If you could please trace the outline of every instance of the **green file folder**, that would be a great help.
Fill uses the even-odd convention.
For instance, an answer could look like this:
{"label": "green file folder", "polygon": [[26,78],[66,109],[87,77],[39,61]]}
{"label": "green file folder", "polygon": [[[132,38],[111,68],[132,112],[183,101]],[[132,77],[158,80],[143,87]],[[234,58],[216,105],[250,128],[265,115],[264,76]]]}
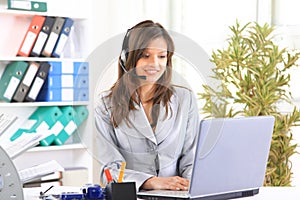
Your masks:
{"label": "green file folder", "polygon": [[60,145],[64,144],[67,139],[72,135],[83,122],[87,119],[88,115],[88,111],[86,107],[87,106],[76,106],[72,107],[72,109],[69,107],[63,107],[61,108],[64,113],[65,111],[67,115],[69,120],[65,125],[64,129],[58,134],[54,141],[54,144],[59,145]]}
{"label": "green file folder", "polygon": [[19,10],[35,11],[38,12],[47,12],[47,3],[45,2],[36,1],[24,0],[8,0],[8,9]]}
{"label": "green file folder", "polygon": [[0,99],[5,101],[10,102],[24,75],[28,67],[28,63],[23,61],[16,61],[9,63],[6,67],[1,77],[0,82]]}
{"label": "green file folder", "polygon": [[19,137],[24,133],[30,133],[34,134],[36,132],[44,130],[48,130],[52,127],[62,114],[62,113],[58,106],[46,106],[42,107],[38,107],[33,114],[29,117],[28,121],[24,124],[24,127],[18,129],[10,139],[12,141],[13,141]]}
{"label": "green file folder", "polygon": [[[62,112],[63,113],[58,119],[51,129],[52,131],[53,129],[53,134],[52,134],[46,138],[40,141],[40,145],[43,146],[47,146],[51,145],[54,141],[56,139],[61,142],[61,141],[65,141],[68,137],[67,136],[72,134],[77,128],[77,124],[75,124],[74,119],[75,118],[77,117],[77,114],[73,107],[74,106],[64,106],[60,107],[60,109]],[[68,130],[67,128],[65,127],[68,127],[69,126]],[[67,130],[69,133],[68,135]],[[61,140],[59,139],[60,137],[61,139]]]}

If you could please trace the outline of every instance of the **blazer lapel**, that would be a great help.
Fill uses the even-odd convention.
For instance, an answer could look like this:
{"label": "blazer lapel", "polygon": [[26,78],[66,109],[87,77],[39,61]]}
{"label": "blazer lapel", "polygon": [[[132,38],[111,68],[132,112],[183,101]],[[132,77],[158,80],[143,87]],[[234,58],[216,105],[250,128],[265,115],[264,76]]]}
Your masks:
{"label": "blazer lapel", "polygon": [[175,99],[173,97],[171,100],[171,103],[168,104],[169,108],[168,114],[166,117],[166,113],[165,108],[161,102],[160,105],[160,111],[159,116],[156,127],[155,133],[157,141],[158,144],[165,140],[172,132],[174,129],[176,116],[177,110],[178,109],[175,102],[174,103]]}
{"label": "blazer lapel", "polygon": [[136,110],[131,111],[129,114],[129,116],[130,122],[134,122],[135,123],[130,125],[132,126],[129,126],[124,122],[121,123],[119,127],[122,131],[127,132],[131,134],[133,134],[139,137],[142,135],[147,138],[155,144],[157,144],[157,141],[153,131],[142,106],[135,105]]}

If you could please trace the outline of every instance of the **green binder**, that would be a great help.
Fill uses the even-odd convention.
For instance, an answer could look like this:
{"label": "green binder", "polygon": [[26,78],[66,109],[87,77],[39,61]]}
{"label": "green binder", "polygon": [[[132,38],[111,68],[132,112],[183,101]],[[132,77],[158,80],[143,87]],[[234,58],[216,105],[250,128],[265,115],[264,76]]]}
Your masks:
{"label": "green binder", "polygon": [[52,144],[57,137],[62,137],[62,141],[63,140],[67,137],[65,136],[68,135],[65,129],[65,127],[69,126],[69,132],[72,132],[69,134],[72,134],[77,128],[77,124],[75,124],[74,119],[74,118],[77,115],[73,107],[74,106],[64,106],[60,107],[60,109],[62,112],[63,113],[56,122],[51,129],[53,132],[53,134],[52,134],[46,138],[40,141],[40,145],[43,146],[48,146]]}
{"label": "green binder", "polygon": [[13,135],[9,140],[13,141],[19,137],[24,133],[30,133],[34,134],[36,132],[44,130],[50,130],[51,128],[59,118],[62,114],[62,113],[58,106],[46,106],[42,107],[38,107],[34,112],[29,118],[27,122],[23,125],[24,127],[19,128]]}
{"label": "green binder", "polygon": [[57,136],[54,140],[54,144],[57,145],[61,145],[65,143],[66,141],[78,128],[87,118],[88,116],[88,108],[87,110],[86,106],[78,106],[70,107],[72,106],[68,107],[63,107],[61,108],[63,113],[67,113],[65,114],[69,116],[65,118],[67,118],[68,119],[67,123],[63,123],[65,124],[64,128]]}
{"label": "green binder", "polygon": [[6,67],[1,77],[0,82],[0,99],[5,101],[10,102],[22,79],[28,67],[28,63],[23,61],[16,61],[9,63]]}
{"label": "green binder", "polygon": [[8,0],[8,9],[19,10],[35,11],[38,12],[47,12],[47,3],[45,2],[36,1],[24,0]]}

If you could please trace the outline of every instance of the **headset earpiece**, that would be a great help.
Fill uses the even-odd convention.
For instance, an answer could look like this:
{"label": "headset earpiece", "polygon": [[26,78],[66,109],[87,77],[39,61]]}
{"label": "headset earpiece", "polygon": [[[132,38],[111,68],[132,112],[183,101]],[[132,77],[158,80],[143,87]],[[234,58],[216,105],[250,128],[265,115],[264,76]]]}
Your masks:
{"label": "headset earpiece", "polygon": [[128,29],[123,40],[122,48],[120,56],[120,64],[122,68],[126,73],[127,71],[125,65],[126,62],[128,58],[129,46],[128,48],[129,34],[131,29]]}
{"label": "headset earpiece", "polygon": [[[126,73],[129,71],[126,68],[125,64],[126,64],[128,57],[129,51],[129,47],[128,45],[130,33],[131,29],[128,29],[124,38],[123,41],[121,53],[119,59],[120,65],[124,72]],[[130,73],[132,74],[132,76],[145,80],[148,78],[145,76],[139,76],[134,73]]]}

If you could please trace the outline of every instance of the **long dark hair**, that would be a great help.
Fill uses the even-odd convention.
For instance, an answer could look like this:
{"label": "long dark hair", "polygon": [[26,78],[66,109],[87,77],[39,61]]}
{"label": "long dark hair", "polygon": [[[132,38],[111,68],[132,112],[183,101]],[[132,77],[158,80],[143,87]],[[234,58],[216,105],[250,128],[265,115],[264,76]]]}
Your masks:
{"label": "long dark hair", "polygon": [[[140,102],[137,91],[139,87],[139,79],[136,74],[135,67],[138,61],[147,47],[150,41],[157,38],[163,38],[167,44],[167,66],[164,73],[156,83],[153,90],[154,96],[147,101],[153,103],[151,115],[154,123],[156,124],[159,113],[159,104],[162,102],[166,110],[166,117],[169,111],[168,103],[173,93],[173,89],[171,85],[172,73],[172,58],[174,51],[174,44],[172,39],[163,26],[150,20],[146,20],[139,23],[130,29],[126,35],[122,46],[126,58],[119,57],[118,68],[118,79],[112,87],[111,92],[109,96],[112,101],[112,106],[111,121],[116,128],[124,119],[129,126],[130,122],[128,116],[129,112],[136,109],[134,104],[139,104]],[[123,45],[125,41],[127,44]]]}

